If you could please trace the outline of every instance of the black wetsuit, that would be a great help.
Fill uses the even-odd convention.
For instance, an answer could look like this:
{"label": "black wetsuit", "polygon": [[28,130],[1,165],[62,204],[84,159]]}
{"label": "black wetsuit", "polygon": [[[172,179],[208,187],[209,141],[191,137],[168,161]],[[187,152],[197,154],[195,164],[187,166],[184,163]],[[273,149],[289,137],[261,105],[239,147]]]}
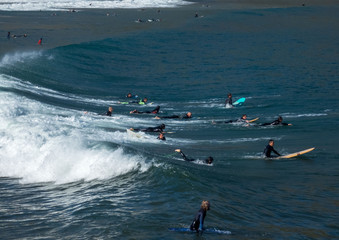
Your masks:
{"label": "black wetsuit", "polygon": [[241,119],[233,120],[226,121],[223,123],[236,123],[234,122],[243,123],[247,123],[247,120],[240,118]]}
{"label": "black wetsuit", "polygon": [[112,116],[112,112],[111,111],[107,111],[106,114],[106,116]]}
{"label": "black wetsuit", "polygon": [[158,141],[159,140],[165,141],[166,139],[164,135],[163,138],[157,137]]}
{"label": "black wetsuit", "polygon": [[284,123],[280,121],[279,120],[279,119],[275,120],[273,122],[269,123],[265,123],[261,124],[261,126],[274,125],[278,125],[287,126],[288,124],[289,123]]}
{"label": "black wetsuit", "polygon": [[160,125],[161,126],[154,127],[150,127],[143,129],[132,129],[135,131],[150,132],[163,132],[164,128]]}
{"label": "black wetsuit", "polygon": [[186,158],[188,157],[181,151],[179,152],[185,161],[195,161],[195,159]]}
{"label": "black wetsuit", "polygon": [[143,111],[145,112],[134,110],[136,111],[132,111],[132,113],[143,114],[157,114],[159,112],[160,108],[160,106],[157,106],[154,110],[150,111]]}
{"label": "black wetsuit", "polygon": [[198,231],[203,229],[204,220],[206,216],[206,210],[205,210],[202,208],[200,208],[200,209],[196,215],[193,221],[190,226],[190,229],[193,231],[194,230]]}
{"label": "black wetsuit", "polygon": [[272,151],[279,156],[281,156],[271,145],[267,145],[265,149],[264,150],[264,155],[269,158],[273,157],[271,155],[271,153]]}
{"label": "black wetsuit", "polygon": [[232,98],[227,98],[225,102],[225,106],[227,106],[228,103],[230,105],[233,106],[233,103]]}
{"label": "black wetsuit", "polygon": [[[179,152],[185,161],[195,161],[196,159],[189,158],[181,151]],[[205,159],[204,162],[207,164],[211,164],[213,160],[212,158],[212,161],[209,161],[209,159]]]}
{"label": "black wetsuit", "polygon": [[169,116],[163,116],[158,118],[165,119],[189,119],[192,118],[186,115],[182,116],[176,115],[173,115]]}

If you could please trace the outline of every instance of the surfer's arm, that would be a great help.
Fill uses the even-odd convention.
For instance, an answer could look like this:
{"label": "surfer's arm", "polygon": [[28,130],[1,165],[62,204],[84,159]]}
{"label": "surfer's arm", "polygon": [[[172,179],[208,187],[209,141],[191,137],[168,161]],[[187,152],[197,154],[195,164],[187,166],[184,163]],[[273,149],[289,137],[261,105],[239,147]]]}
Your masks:
{"label": "surfer's arm", "polygon": [[280,154],[274,149],[271,150],[277,155],[280,156],[282,155]]}
{"label": "surfer's arm", "polygon": [[185,161],[194,161],[194,159],[191,159],[187,158],[185,154],[179,149],[176,150],[176,151],[181,154],[181,155]]}

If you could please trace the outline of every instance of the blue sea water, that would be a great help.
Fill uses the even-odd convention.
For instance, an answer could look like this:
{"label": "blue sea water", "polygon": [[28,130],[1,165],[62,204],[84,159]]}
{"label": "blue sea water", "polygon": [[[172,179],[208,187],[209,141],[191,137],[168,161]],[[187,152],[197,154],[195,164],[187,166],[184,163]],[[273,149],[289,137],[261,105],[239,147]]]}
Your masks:
{"label": "blue sea water", "polygon": [[[112,38],[38,51],[9,53],[1,57],[0,72],[0,239],[335,239],[339,236],[338,190],[338,123],[339,57],[338,8],[316,7],[278,9],[218,11],[213,15],[191,20],[180,28],[137,32]],[[212,204],[205,221],[205,227],[232,233],[227,235],[208,233],[201,235],[169,231],[168,228],[181,228],[189,225],[202,200],[209,200]],[[275,147],[282,155],[313,147],[317,149],[301,157],[284,160],[266,160],[260,155],[270,138],[276,141]],[[159,115],[183,114],[190,111],[194,114],[192,120],[158,120],[149,115],[130,115],[131,109],[150,110],[158,105],[162,107]],[[125,129],[156,126],[162,123],[166,124],[166,141],[159,141],[156,134],[142,134],[142,139],[129,135]],[[148,98],[150,103],[144,106],[118,104],[128,92]],[[248,126],[236,124],[212,124],[213,121],[238,119],[243,114],[247,114],[250,119],[259,117],[258,121]],[[223,105],[228,92],[233,93],[233,100],[246,96],[245,105],[228,110]],[[261,127],[260,123],[274,121],[279,115],[293,127]],[[195,162],[185,162],[173,151],[180,147],[188,156],[199,159]],[[112,117],[100,116],[111,105],[115,111]],[[213,156],[215,160],[211,166],[202,163],[207,156]]]}

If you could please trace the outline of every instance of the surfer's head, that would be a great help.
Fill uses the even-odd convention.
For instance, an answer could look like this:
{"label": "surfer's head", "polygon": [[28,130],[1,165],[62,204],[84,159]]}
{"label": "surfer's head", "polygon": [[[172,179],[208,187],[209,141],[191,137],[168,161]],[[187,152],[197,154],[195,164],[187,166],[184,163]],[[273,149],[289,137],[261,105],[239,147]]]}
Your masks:
{"label": "surfer's head", "polygon": [[145,97],[143,99],[144,104],[145,103],[149,100]]}
{"label": "surfer's head", "polygon": [[127,95],[127,98],[131,98],[132,96],[131,92],[130,94],[129,92]]}
{"label": "surfer's head", "polygon": [[189,112],[185,115],[189,118],[193,117],[192,116],[192,113],[190,112]]}
{"label": "surfer's head", "polygon": [[274,144],[274,140],[272,139],[270,139],[268,144],[271,146],[275,145]]}
{"label": "surfer's head", "polygon": [[210,202],[205,200],[203,202],[202,200],[201,207],[201,208],[205,210],[205,211],[210,210]]}
{"label": "surfer's head", "polygon": [[206,160],[207,165],[208,164],[212,164],[213,162],[213,157],[209,156]]}
{"label": "surfer's head", "polygon": [[165,124],[161,124],[160,127],[161,129],[165,129]]}
{"label": "surfer's head", "polygon": [[280,115],[278,118],[279,123],[280,122],[284,121],[283,120],[283,119]]}
{"label": "surfer's head", "polygon": [[113,108],[110,106],[108,109],[109,112],[113,112]]}
{"label": "surfer's head", "polygon": [[231,98],[232,96],[232,94],[230,93],[228,93],[228,98]]}
{"label": "surfer's head", "polygon": [[243,114],[241,118],[245,120],[247,119],[247,115],[245,114]]}

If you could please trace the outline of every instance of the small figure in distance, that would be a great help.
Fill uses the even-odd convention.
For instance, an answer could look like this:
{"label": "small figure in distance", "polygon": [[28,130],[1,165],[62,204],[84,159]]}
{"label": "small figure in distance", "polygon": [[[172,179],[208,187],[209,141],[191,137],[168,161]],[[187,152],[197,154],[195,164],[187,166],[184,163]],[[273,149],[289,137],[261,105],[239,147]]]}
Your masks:
{"label": "small figure in distance", "polygon": [[42,38],[40,38],[38,42],[38,45],[42,45]]}
{"label": "small figure in distance", "polygon": [[112,116],[113,109],[110,105],[107,112],[106,111],[106,116]]}
{"label": "small figure in distance", "polygon": [[150,127],[143,129],[138,129],[130,128],[131,131],[136,131],[136,132],[140,131],[145,132],[165,132],[163,131],[165,128],[165,124],[162,124],[156,127]]}
{"label": "small figure in distance", "polygon": [[285,123],[281,122],[283,121],[283,119],[280,115],[278,118],[279,119],[277,119],[270,123],[264,123],[259,126],[263,126],[272,125],[276,126],[274,125],[286,126],[290,126],[293,124]]}
{"label": "small figure in distance", "polygon": [[130,114],[134,114],[132,113],[139,114],[157,114],[159,111],[160,110],[160,106],[157,106],[156,108],[151,111],[139,111],[135,109],[136,110],[130,111]]}
{"label": "small figure in distance", "polygon": [[249,121],[247,119],[247,115],[245,114],[243,114],[242,117],[236,120],[233,120],[225,121],[225,123],[235,123],[233,122],[242,123],[249,123]]}
{"label": "small figure in distance", "polygon": [[129,93],[125,96],[128,98],[138,98],[138,95],[134,95],[134,96],[130,93]]}
{"label": "small figure in distance", "polygon": [[190,112],[186,113],[185,115],[181,116],[177,115],[165,116],[156,116],[155,119],[188,119],[192,118],[192,113]]}
{"label": "small figure in distance", "polygon": [[204,231],[203,230],[203,228],[204,220],[206,216],[208,210],[210,210],[210,203],[211,202],[203,200],[205,201],[202,201],[201,206],[195,217],[190,226],[190,230],[192,231],[194,230],[198,232]]}
{"label": "small figure in distance", "polygon": [[270,139],[268,143],[268,144],[264,150],[264,152],[263,152],[265,156],[265,157],[270,158],[272,158],[272,154],[271,156],[272,151],[278,156],[282,156],[274,149],[273,145],[274,147],[274,140]]}
{"label": "small figure in distance", "polygon": [[158,137],[156,138],[159,140],[165,141],[166,139],[163,132],[160,132]]}
{"label": "small figure in distance", "polygon": [[147,104],[148,99],[145,97],[143,99],[138,102],[138,104],[143,105]]}
{"label": "small figure in distance", "polygon": [[225,106],[226,108],[230,108],[233,107],[232,94],[230,93],[228,93],[228,97],[225,101]]}
{"label": "small figure in distance", "polygon": [[9,33],[8,31],[7,38],[10,39],[11,35],[10,31]]}
{"label": "small figure in distance", "polygon": [[[181,155],[185,161],[194,161],[197,159],[192,159],[187,157],[181,150],[182,149],[176,149],[175,151],[181,154]],[[212,164],[213,162],[213,157],[209,156],[208,158],[203,161],[207,164]]]}

